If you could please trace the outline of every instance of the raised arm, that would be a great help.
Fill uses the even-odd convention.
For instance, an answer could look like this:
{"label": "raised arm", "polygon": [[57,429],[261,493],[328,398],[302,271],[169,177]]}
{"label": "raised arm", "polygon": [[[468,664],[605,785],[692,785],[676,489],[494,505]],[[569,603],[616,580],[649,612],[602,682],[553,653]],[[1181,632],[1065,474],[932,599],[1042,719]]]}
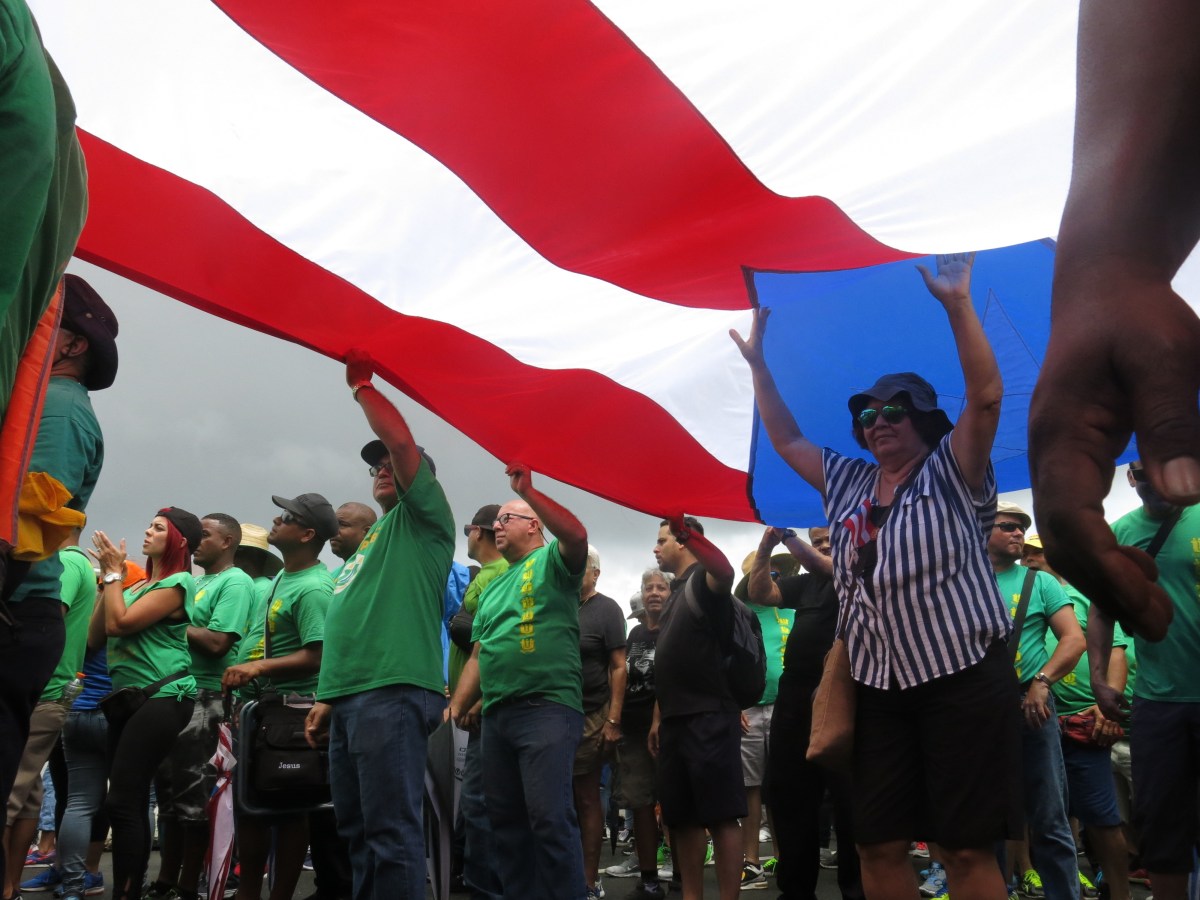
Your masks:
{"label": "raised arm", "polygon": [[965,384],[965,404],[951,435],[951,448],[966,482],[977,492],[982,489],[999,421],[1003,389],[999,368],[971,299],[970,285],[975,253],[940,255],[936,257],[937,273],[933,274],[923,266],[917,267],[929,291],[945,309],[954,339]]}
{"label": "raised arm", "polygon": [[765,362],[763,343],[770,308],[761,307],[754,309],[752,327],[748,338],[743,339],[737,331],[732,329],[728,332],[751,368],[756,403],[760,417],[775,450],[788,465],[819,492],[824,493],[825,487],[821,449],[803,435],[792,413],[787,407]]}
{"label": "raised arm", "polygon": [[408,490],[416,475],[421,460],[421,456],[406,421],[394,405],[376,389],[371,380],[374,374],[374,362],[369,355],[359,349],[351,349],[346,356],[346,381],[354,393],[354,397],[363,410],[370,428],[388,450],[391,459],[393,475],[397,486],[402,492]]}
{"label": "raised arm", "polygon": [[724,554],[702,534],[687,527],[682,516],[674,516],[669,519],[671,530],[679,544],[685,544],[705,571],[707,584],[711,591],[718,594],[729,594],[734,582],[734,569]]}
{"label": "raised arm", "polygon": [[747,597],[750,602],[763,606],[779,607],[782,602],[782,595],[777,584],[770,576],[772,551],[783,537],[783,530],[769,526],[765,531],[758,547],[747,578]]}
{"label": "raised arm", "polygon": [[586,562],[588,543],[586,528],[572,513],[533,487],[529,467],[521,463],[512,463],[506,469],[512,489],[529,505],[544,527],[557,537],[560,554],[569,572],[578,573],[582,571]]}

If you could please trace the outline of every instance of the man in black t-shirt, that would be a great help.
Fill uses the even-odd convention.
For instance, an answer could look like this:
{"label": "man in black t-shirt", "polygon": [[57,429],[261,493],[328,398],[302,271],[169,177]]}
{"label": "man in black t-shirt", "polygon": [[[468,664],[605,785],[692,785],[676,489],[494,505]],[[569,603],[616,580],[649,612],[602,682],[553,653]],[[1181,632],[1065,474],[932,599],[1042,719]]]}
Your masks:
{"label": "man in black t-shirt", "polygon": [[599,553],[590,544],[580,592],[579,620],[583,710],[584,720],[582,737],[576,752],[573,771],[573,792],[580,830],[585,878],[592,895],[599,896],[598,866],[603,836],[603,810],[601,806],[600,784],[603,765],[621,737],[621,720],[626,681],[626,640],[623,613],[616,601],[598,592],[596,587],[600,573]]}
{"label": "man in black t-shirt", "polygon": [[747,813],[740,755],[740,710],[724,678],[721,636],[731,635],[733,568],[723,554],[703,536],[702,524],[690,517],[662,522],[654,552],[661,569],[676,575],[674,589],[664,611],[656,653],[655,674],[657,701],[649,746],[659,757],[659,791],[664,824],[670,828],[675,871],[682,877],[684,897],[701,897],[706,843],[705,828],[712,834],[720,898],[730,900],[739,896],[742,858],[741,820]]}
{"label": "man in black t-shirt", "polygon": [[[834,800],[838,881],[844,900],[859,900],[864,897],[852,830],[849,788],[844,778],[805,760],[811,726],[812,698],[822,674],[824,659],[834,640],[840,606],[833,583],[828,528],[810,528],[811,546],[792,531],[767,527],[748,575],[747,594],[751,603],[796,610],[787,645],[771,725],[765,793],[780,854],[774,871],[782,900],[813,897],[819,874],[819,812],[827,788]],[[771,553],[780,541],[809,572],[776,580],[771,577]]]}

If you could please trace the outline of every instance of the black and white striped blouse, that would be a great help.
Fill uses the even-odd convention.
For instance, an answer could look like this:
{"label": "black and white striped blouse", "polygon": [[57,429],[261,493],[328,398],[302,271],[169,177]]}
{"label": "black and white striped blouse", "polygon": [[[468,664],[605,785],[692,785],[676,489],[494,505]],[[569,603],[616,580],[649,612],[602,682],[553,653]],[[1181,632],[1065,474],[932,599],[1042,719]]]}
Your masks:
{"label": "black and white striped blouse", "polygon": [[855,545],[856,519],[866,500],[875,505],[879,465],[824,449],[825,509],[830,523],[835,582],[843,608],[839,633],[846,639],[854,680],[875,688],[912,687],[964,669],[980,661],[992,642],[1007,639],[1012,624],[999,590],[985,549],[995,515],[997,493],[993,469],[989,463],[981,498],[974,497],[957,464],[947,435],[926,460],[911,486],[901,494],[877,535],[878,562],[872,575],[873,597],[854,573],[859,551]]}

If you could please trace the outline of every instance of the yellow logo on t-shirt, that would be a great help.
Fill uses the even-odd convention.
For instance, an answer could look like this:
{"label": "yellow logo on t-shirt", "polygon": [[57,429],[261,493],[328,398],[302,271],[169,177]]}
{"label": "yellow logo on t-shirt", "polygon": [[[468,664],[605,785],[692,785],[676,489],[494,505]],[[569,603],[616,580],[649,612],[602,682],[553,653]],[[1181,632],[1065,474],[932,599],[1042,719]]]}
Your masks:
{"label": "yellow logo on t-shirt", "polygon": [[525,562],[521,578],[521,587],[520,591],[522,612],[518,628],[521,637],[520,642],[521,652],[525,654],[536,652],[534,634],[535,630],[534,613],[536,602],[534,595],[533,576],[534,560],[530,559]]}

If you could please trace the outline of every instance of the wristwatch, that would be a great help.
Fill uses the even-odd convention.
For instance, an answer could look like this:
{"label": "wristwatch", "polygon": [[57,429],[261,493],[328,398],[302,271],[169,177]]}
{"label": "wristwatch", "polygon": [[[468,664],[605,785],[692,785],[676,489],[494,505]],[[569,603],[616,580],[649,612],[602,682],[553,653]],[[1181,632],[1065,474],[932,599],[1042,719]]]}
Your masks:
{"label": "wristwatch", "polygon": [[616,727],[620,727],[620,722],[611,718],[606,718],[607,723]]}
{"label": "wristwatch", "polygon": [[108,572],[103,575],[102,580],[103,584],[109,584],[121,580],[123,576],[121,572]]}
{"label": "wristwatch", "polygon": [[1043,672],[1040,672],[1036,675],[1035,675],[1033,680],[1038,681],[1042,683],[1048,687],[1048,688],[1052,686],[1052,683],[1048,676]]}
{"label": "wristwatch", "polygon": [[793,528],[788,528],[783,530],[783,539],[794,539],[798,537],[797,533]]}

